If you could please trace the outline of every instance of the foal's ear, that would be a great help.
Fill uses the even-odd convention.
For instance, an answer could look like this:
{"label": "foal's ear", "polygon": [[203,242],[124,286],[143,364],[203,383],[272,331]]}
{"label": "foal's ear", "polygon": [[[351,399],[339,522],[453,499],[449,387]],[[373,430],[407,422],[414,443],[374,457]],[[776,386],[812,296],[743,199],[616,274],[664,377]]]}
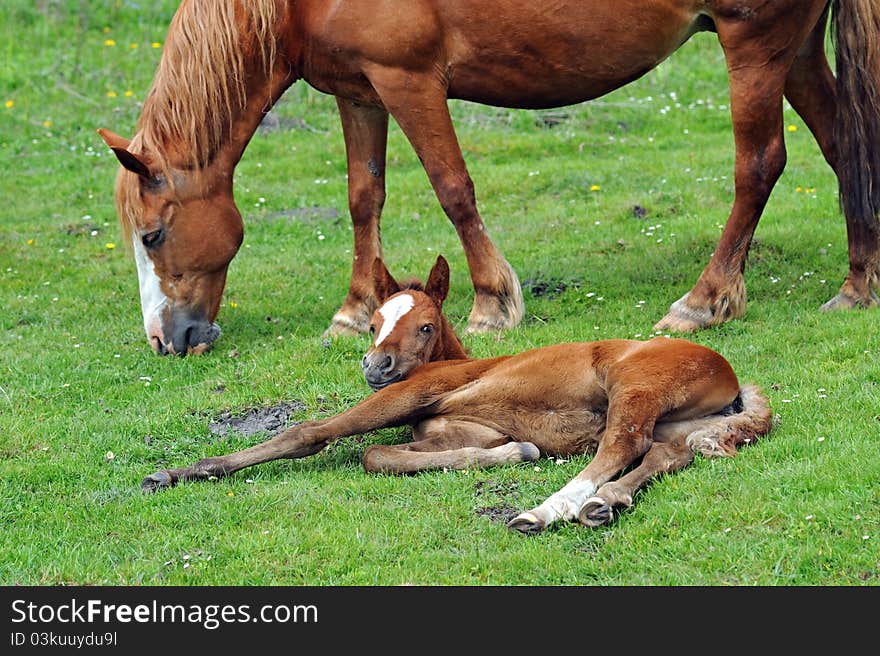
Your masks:
{"label": "foal's ear", "polygon": [[448,263],[442,255],[438,255],[437,259],[429,275],[425,288],[425,293],[434,300],[437,305],[441,306],[448,293],[449,285],[449,275],[450,275]]}
{"label": "foal's ear", "polygon": [[372,269],[372,273],[376,292],[378,297],[377,300],[381,304],[391,296],[401,290],[397,282],[388,270],[381,257],[377,257],[374,261]]}
{"label": "foal's ear", "polygon": [[98,132],[105,142],[112,150],[123,167],[145,179],[150,179],[153,177],[147,164],[127,150],[131,142],[127,139],[116,134],[109,130],[101,128]]}

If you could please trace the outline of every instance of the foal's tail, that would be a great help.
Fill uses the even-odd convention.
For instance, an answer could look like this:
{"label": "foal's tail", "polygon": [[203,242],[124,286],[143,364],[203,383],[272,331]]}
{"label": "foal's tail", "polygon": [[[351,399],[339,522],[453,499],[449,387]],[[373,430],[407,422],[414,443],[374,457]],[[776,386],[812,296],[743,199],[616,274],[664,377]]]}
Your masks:
{"label": "foal's tail", "polygon": [[841,206],[848,221],[861,221],[877,225],[880,208],[880,4],[875,0],[832,0],[832,37],[835,42],[838,114],[835,124],[835,138],[837,145],[839,189]]}
{"label": "foal's tail", "polygon": [[724,456],[729,457],[736,455],[738,445],[749,444],[770,431],[773,421],[773,415],[766,397],[755,385],[743,385],[737,399],[720,413],[695,419],[672,423],[665,426],[659,423],[655,430],[655,436],[658,430],[674,430],[679,436],[686,435],[685,440],[692,450],[708,457]]}

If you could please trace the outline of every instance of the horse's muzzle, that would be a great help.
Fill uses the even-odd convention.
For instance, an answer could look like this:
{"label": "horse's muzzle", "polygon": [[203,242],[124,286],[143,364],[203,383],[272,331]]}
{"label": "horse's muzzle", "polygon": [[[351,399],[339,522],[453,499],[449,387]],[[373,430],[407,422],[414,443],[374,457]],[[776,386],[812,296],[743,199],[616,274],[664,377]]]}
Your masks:
{"label": "horse's muzzle", "polygon": [[170,331],[165,333],[172,335],[171,342],[162,343],[159,339],[153,339],[153,348],[160,356],[169,354],[183,356],[190,354],[198,355],[208,350],[215,340],[220,336],[221,332],[219,325],[199,319],[185,317],[175,321]]}

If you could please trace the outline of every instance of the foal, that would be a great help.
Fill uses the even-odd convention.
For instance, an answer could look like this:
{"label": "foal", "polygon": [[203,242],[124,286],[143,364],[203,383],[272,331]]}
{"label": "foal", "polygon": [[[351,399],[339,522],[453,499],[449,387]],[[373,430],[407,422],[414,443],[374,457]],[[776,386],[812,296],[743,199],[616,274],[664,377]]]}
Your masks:
{"label": "foal", "polygon": [[[729,363],[718,353],[687,340],[656,337],[648,341],[618,340],[562,344],[494,358],[470,360],[441,310],[449,286],[449,265],[439,256],[423,289],[417,284],[401,289],[379,259],[373,268],[384,302],[373,315],[370,329],[374,342],[362,361],[364,375],[374,394],[334,417],[298,424],[265,442],[226,456],[207,458],[185,468],[158,471],[143,480],[144,491],[166,488],[180,481],[228,475],[249,466],[281,458],[299,458],[316,453],[336,438],[404,424],[412,425],[413,443],[369,446],[362,459],[366,471],[401,474],[439,468],[460,469],[536,460],[541,456],[572,455],[595,451],[595,456],[581,473],[540,505],[513,518],[507,526],[525,533],[538,532],[561,518],[594,527],[611,521],[613,508],[630,507],[633,494],[656,474],[674,471],[690,464],[696,450],[707,456],[734,456],[736,447],[770,431],[772,415],[766,397],[754,386],[741,386]],[[632,469],[614,481],[615,475],[632,465]]]}

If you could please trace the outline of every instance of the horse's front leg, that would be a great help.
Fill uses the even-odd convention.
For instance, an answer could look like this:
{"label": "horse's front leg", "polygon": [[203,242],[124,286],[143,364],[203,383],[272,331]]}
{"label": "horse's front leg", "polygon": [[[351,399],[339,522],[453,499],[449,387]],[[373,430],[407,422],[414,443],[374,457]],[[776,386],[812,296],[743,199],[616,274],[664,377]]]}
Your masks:
{"label": "horse's front leg", "polygon": [[466,167],[447,106],[446,90],[432,67],[425,75],[377,66],[367,71],[367,75],[386,107],[402,129],[422,163],[442,207],[456,229],[466,256],[475,293],[474,303],[468,322],[467,332],[484,332],[515,327],[521,320],[525,310],[518,276],[493,243],[477,209],[473,184]]}
{"label": "horse's front leg", "polygon": [[384,109],[360,105],[348,100],[337,98],[347,153],[349,207],[353,225],[354,241],[352,272],[349,292],[342,306],[335,314],[325,336],[351,335],[367,331],[371,315],[378,305],[378,297],[372,274],[373,261],[382,258],[380,231],[380,219],[385,199],[385,179],[388,114]]}

